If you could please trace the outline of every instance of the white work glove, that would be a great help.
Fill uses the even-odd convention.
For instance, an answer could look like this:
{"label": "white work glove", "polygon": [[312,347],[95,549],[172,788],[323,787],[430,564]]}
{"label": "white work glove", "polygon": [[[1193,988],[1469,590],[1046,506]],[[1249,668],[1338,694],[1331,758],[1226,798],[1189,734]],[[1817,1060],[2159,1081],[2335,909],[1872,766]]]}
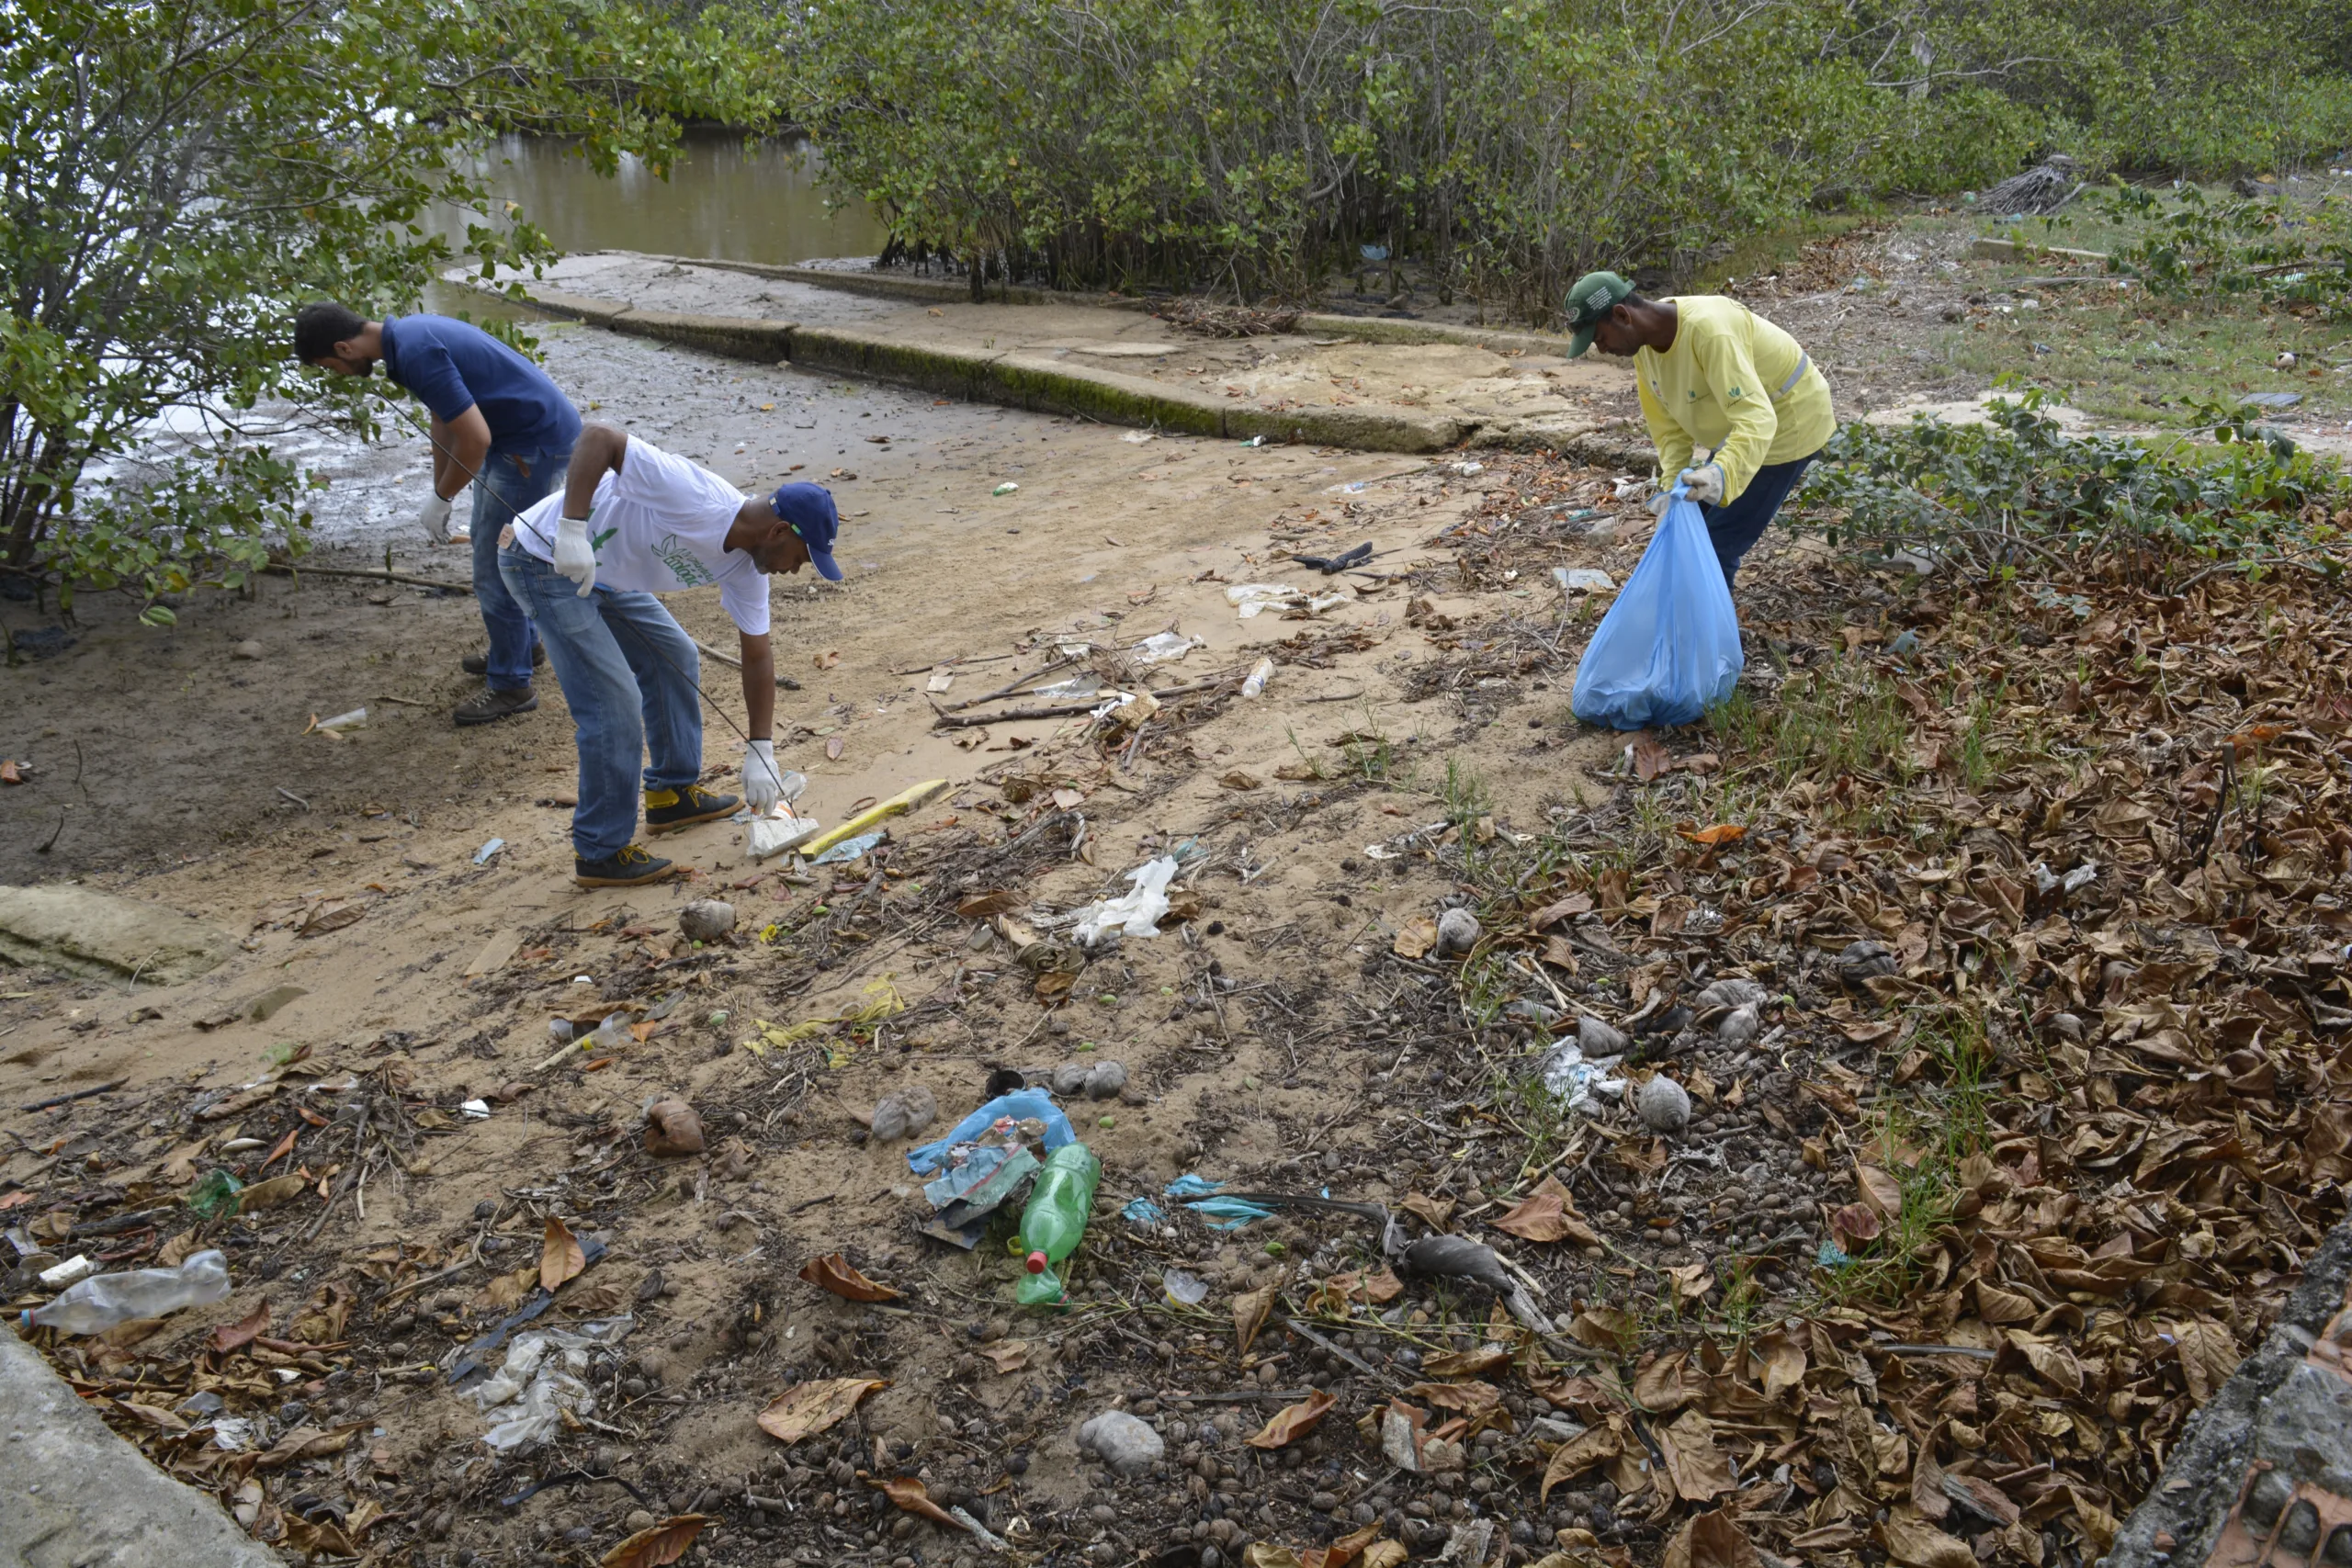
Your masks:
{"label": "white work glove", "polygon": [[420,513],[419,519],[431,544],[438,546],[449,543],[449,523],[453,502],[429,491],[428,497]]}
{"label": "white work glove", "polygon": [[772,739],[752,739],[748,743],[742,775],[744,801],[755,816],[763,816],[770,813],[783,795],[782,781],[775,761]]}
{"label": "white work glove", "polygon": [[1706,464],[1683,469],[1678,476],[1678,481],[1686,488],[1688,499],[1700,504],[1721,504],[1724,498],[1724,475],[1720,464],[1712,461]]}
{"label": "white work glove", "polygon": [[1651,494],[1645,503],[1645,508],[1654,518],[1662,519],[1670,503],[1668,490],[1665,487],[1654,487]]}
{"label": "white work glove", "polygon": [[559,518],[551,562],[557,573],[578,583],[578,596],[588,597],[594,590],[596,569],[595,555],[588,537],[589,519],[562,516]]}

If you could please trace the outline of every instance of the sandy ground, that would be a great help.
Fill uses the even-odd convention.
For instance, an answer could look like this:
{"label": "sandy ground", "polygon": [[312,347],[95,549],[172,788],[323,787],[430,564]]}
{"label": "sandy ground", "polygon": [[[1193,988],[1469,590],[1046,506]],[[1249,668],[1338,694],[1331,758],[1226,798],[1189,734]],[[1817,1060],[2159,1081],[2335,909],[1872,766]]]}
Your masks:
{"label": "sandy ground", "polygon": [[[551,1492],[515,1513],[488,1504],[482,1420],[428,1373],[483,1322],[482,1273],[535,1257],[542,1210],[609,1239],[596,1304],[639,1306],[628,1386],[608,1403],[598,1461],[682,1508],[780,1460],[750,1418],[791,1377],[864,1357],[893,1382],[862,1417],[874,1434],[928,1446],[977,1421],[996,1479],[1017,1454],[1021,1508],[1076,1508],[1086,1491],[1064,1420],[1099,1407],[1043,1337],[1028,1374],[985,1373],[964,1330],[1004,1333],[995,1266],[917,1240],[899,1150],[861,1146],[857,1115],[900,1084],[923,1083],[951,1119],[977,1102],[988,1067],[1122,1059],[1131,1089],[1088,1130],[1124,1201],[1197,1166],[1227,1173],[1281,1167],[1335,1124],[1374,1114],[1364,1085],[1408,1057],[1372,1009],[1370,1041],[1352,1027],[1354,972],[1444,890],[1423,863],[1366,852],[1430,821],[1448,748],[1495,777],[1497,820],[1539,819],[1613,743],[1562,739],[1566,668],[1427,705],[1430,632],[1469,605],[1391,579],[1451,564],[1429,544],[1482,503],[1483,480],[1449,462],[1162,438],[847,386],[561,326],[548,332],[550,367],[584,404],[753,485],[802,467],[842,497],[851,581],[837,590],[778,583],[779,758],[811,778],[803,807],[826,822],[923,778],[949,779],[948,796],[897,829],[907,881],[748,865],[737,827],[718,823],[670,841],[689,880],[642,893],[582,892],[569,882],[570,734],[553,682],[535,715],[459,732],[446,711],[469,686],[454,661],[480,639],[469,599],[317,576],[195,601],[165,632],[87,599],[66,650],[8,671],[9,753],[31,781],[0,795],[9,879],[72,877],[188,912],[245,939],[228,965],[184,987],[130,988],[22,972],[0,1005],[0,1100],[17,1105],[122,1077],[119,1092],[9,1121],[6,1191],[141,1193],[175,1186],[175,1159],[262,1175],[245,1140],[300,1134],[286,1166],[350,1175],[305,1118],[350,1083],[400,1087],[413,1141],[397,1161],[358,1156],[366,1179],[313,1230],[321,1202],[228,1225],[236,1296],[171,1321],[164,1347],[336,1279],[365,1292],[364,1351],[305,1388],[318,1416],[365,1423],[377,1471],[345,1480],[401,1515],[397,1529],[494,1554],[620,1534],[627,1497]],[[934,732],[925,689],[944,666],[953,703],[1055,660],[1073,638],[1117,652],[1166,629],[1204,644],[1148,679],[1176,685],[1281,659],[1266,698],[1181,708],[1130,757],[1079,745],[1082,716]],[[968,892],[1009,886],[1043,911],[1098,897],[1151,851],[1190,840],[1215,847],[1190,936],[1136,942],[1050,1020],[1022,970],[953,906]],[[458,579],[462,562],[402,536],[421,453],[398,444],[340,457],[322,515],[400,570]],[[829,1016],[890,983],[921,1016],[839,1056],[739,1050],[748,1022]],[[1249,581],[1329,584],[1280,558],[1370,541],[1380,553],[1348,599],[1307,621],[1238,617],[1224,590]],[[598,998],[666,1007],[660,1028],[596,1071],[548,1058],[548,1019]],[[841,1248],[910,1292],[910,1318],[860,1312],[790,1279],[804,1258]],[[630,1152],[641,1107],[668,1094],[697,1104],[720,1157],[679,1170]],[[732,899],[752,939],[673,953],[679,907],[711,894]],[[1407,794],[1369,789],[1342,761],[1346,736],[1377,737]],[[876,896],[883,929],[827,939],[826,903]],[[445,1285],[387,1302],[368,1269],[407,1277],[481,1258]],[[1211,1237],[1198,1266],[1246,1281],[1267,1255]],[[302,733],[309,718],[366,704],[370,727],[346,741]],[[696,637],[725,646],[714,598],[673,601]],[[1038,789],[1066,807],[1047,839],[1018,836]],[[284,1088],[246,1112],[196,1119],[260,1079]],[[723,784],[741,745],[714,719],[706,753]],[[1388,1177],[1350,1162],[1341,1138],[1323,1162],[1381,1191]],[[705,667],[717,706],[741,717],[732,673]],[[1503,594],[1548,620],[1559,595],[1526,585]],[[1560,558],[1628,570],[1634,544]],[[255,1022],[252,1001],[287,985],[302,993]],[[300,934],[340,905],[356,923]],[[840,1540],[863,1553],[864,1507]],[[1329,777],[1282,782],[1309,757]]]}

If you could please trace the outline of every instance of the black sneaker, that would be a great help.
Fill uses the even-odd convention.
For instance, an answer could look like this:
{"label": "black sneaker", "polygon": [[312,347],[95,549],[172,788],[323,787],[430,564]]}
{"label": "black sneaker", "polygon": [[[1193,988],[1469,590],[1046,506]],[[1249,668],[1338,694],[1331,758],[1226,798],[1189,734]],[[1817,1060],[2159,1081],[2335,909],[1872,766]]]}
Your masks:
{"label": "black sneaker", "polygon": [[639,845],[631,844],[612,856],[594,861],[575,856],[575,882],[582,886],[630,886],[663,881],[677,874],[677,867],[669,860],[656,857]]}
{"label": "black sneaker", "polygon": [[485,691],[469,698],[456,708],[453,715],[456,725],[462,727],[483,725],[513,716],[535,711],[538,705],[535,692],[528,688],[508,691]]}
{"label": "black sneaker", "polygon": [[676,790],[650,789],[645,792],[646,821],[650,832],[673,831],[695,824],[731,816],[739,808],[740,801],[736,796],[713,793],[694,784]]}
{"label": "black sneaker", "polygon": [[[461,660],[461,669],[467,674],[483,678],[488,672],[487,653],[465,655]],[[532,663],[534,668],[544,667],[546,660],[545,644],[535,643],[532,652]]]}

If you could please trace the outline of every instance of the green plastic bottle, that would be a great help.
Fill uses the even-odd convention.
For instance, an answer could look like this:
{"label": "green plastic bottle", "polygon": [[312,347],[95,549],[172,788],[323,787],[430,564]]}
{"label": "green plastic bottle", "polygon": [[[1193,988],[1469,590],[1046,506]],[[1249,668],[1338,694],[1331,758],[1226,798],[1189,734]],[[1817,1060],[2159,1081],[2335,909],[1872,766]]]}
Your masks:
{"label": "green plastic bottle", "polygon": [[1055,1268],[1077,1249],[1087,1224],[1101,1173],[1100,1161],[1084,1144],[1075,1142],[1051,1153],[1041,1170],[1022,1217],[1019,1244],[1027,1272],[1016,1290],[1017,1300],[1025,1305],[1049,1305],[1061,1300],[1065,1289]]}

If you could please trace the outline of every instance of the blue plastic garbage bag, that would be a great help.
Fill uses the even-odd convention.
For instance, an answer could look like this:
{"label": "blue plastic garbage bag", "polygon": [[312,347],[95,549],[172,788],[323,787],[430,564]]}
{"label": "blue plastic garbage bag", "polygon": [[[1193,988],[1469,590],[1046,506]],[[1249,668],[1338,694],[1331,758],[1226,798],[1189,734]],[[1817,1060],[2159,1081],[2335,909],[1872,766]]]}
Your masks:
{"label": "blue plastic garbage bag", "polygon": [[1048,1154],[1077,1140],[1070,1122],[1044,1089],[1028,1088],[993,1099],[960,1121],[944,1137],[910,1151],[907,1158],[913,1174],[929,1176],[942,1168],[947,1150],[956,1144],[974,1140],[999,1118],[1040,1118],[1046,1125],[1044,1145]]}
{"label": "blue plastic garbage bag", "polygon": [[1622,730],[1690,724],[1732,694],[1745,664],[1736,615],[1700,507],[1677,485],[1651,544],[1593,635],[1579,664],[1572,694],[1572,711],[1581,720]]}

